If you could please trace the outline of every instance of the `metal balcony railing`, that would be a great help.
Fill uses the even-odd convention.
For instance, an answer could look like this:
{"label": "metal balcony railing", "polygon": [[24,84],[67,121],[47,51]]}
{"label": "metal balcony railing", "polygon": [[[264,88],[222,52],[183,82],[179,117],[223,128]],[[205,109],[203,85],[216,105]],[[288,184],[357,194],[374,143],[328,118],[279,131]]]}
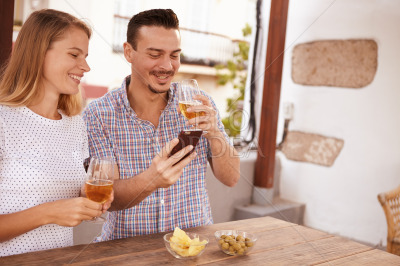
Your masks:
{"label": "metal balcony railing", "polygon": [[[227,36],[222,35],[220,34],[207,32],[191,29],[181,27],[180,30],[182,38],[181,48],[182,46],[181,63],[204,65],[213,66],[217,64],[224,63],[232,59],[234,53],[237,48],[236,41]],[[118,15],[114,15],[114,22],[115,20],[114,29],[113,52],[119,53],[123,52],[123,44],[126,40],[126,36],[127,26],[130,18]]]}

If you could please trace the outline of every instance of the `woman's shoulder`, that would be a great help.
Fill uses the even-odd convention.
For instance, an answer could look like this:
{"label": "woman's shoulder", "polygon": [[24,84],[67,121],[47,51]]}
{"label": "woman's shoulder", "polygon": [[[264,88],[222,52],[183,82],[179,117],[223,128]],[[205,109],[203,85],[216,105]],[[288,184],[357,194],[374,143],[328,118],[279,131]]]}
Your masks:
{"label": "woman's shoulder", "polygon": [[74,116],[68,116],[64,114],[61,112],[60,111],[61,115],[62,113],[63,119],[68,120],[68,122],[76,124],[74,123],[80,124],[83,120],[82,114],[72,115]]}
{"label": "woman's shoulder", "polygon": [[9,117],[9,116],[14,114],[18,114],[19,112],[23,107],[17,107],[11,106],[0,104],[0,117]]}
{"label": "woman's shoulder", "polygon": [[4,112],[9,111],[12,107],[6,105],[0,104],[0,108],[1,114],[4,110]]}

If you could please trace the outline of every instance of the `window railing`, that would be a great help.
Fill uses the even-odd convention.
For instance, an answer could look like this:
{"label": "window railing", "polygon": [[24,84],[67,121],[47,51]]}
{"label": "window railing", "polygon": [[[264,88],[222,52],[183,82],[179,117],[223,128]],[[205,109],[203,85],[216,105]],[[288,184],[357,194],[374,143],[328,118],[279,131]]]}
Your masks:
{"label": "window railing", "polygon": [[[191,29],[181,27],[180,30],[182,38],[181,48],[182,47],[181,63],[213,66],[217,64],[224,63],[232,59],[234,53],[237,48],[236,41],[227,36],[222,35],[220,34],[207,32]],[[119,53],[123,52],[123,44],[126,40],[126,36],[127,26],[130,18],[117,15],[114,15],[114,29],[113,52]]]}

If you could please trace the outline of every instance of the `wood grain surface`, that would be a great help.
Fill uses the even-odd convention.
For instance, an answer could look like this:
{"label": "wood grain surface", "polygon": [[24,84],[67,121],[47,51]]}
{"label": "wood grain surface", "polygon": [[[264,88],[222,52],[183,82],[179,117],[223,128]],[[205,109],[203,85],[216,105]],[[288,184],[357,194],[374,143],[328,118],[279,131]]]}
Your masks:
{"label": "wood grain surface", "polygon": [[[203,254],[198,258],[182,260],[174,258],[166,249],[163,242],[163,233],[149,235],[89,244],[16,255],[0,258],[0,265],[63,265],[67,264],[78,265],[233,265],[359,265],[400,265],[400,257],[344,238],[270,217],[256,218],[229,222],[188,229],[184,231],[197,233],[206,235],[210,241]],[[241,230],[256,234],[258,239],[256,244],[251,252],[244,256],[229,256],[220,251],[213,233],[218,230],[228,230],[230,229]]]}

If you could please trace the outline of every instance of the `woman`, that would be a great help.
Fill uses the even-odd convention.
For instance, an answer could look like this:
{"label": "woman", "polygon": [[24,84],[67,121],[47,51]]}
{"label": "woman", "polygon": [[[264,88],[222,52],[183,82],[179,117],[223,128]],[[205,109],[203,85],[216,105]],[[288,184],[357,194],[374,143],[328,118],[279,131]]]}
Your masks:
{"label": "woman", "polygon": [[82,108],[78,86],[83,75],[90,70],[86,61],[91,30],[85,23],[66,13],[48,9],[33,12],[23,26],[17,38],[11,58],[3,73],[0,84],[0,256],[4,256],[21,253],[73,245],[73,236],[72,227],[98,216],[108,208],[111,202],[103,205],[79,196],[85,174],[83,166],[84,159],[88,157],[87,138],[85,126],[79,114]]}

